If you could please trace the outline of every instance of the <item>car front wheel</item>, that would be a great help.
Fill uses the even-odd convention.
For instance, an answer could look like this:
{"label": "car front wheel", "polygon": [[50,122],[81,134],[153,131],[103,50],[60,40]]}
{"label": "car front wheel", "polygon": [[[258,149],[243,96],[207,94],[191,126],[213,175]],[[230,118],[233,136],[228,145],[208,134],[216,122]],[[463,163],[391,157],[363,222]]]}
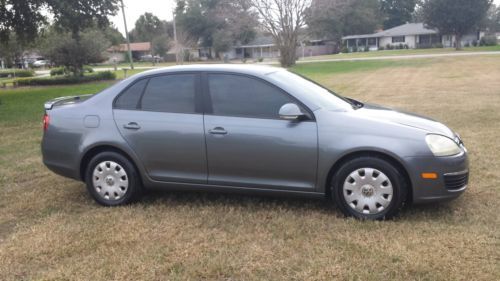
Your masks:
{"label": "car front wheel", "polygon": [[125,157],[120,154],[113,152],[102,152],[92,158],[87,168],[86,175],[86,182],[88,191],[93,198],[100,204],[106,206],[114,206],[127,204],[136,201],[140,196],[142,189],[138,174],[133,164]]}
{"label": "car front wheel", "polygon": [[407,185],[406,180],[400,171],[389,162],[381,158],[373,157],[361,157],[350,160],[343,164],[335,174],[332,180],[332,195],[336,204],[345,215],[355,217],[361,219],[378,220],[391,218],[397,214],[403,206],[405,202],[407,191]]}

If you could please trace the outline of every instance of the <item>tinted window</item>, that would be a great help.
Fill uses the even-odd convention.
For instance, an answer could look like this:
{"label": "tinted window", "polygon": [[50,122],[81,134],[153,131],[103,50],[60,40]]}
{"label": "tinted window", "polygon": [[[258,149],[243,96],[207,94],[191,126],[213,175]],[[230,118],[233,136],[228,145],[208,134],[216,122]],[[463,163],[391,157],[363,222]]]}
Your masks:
{"label": "tinted window", "polygon": [[164,112],[183,113],[195,113],[195,74],[180,74],[178,75],[170,75],[151,78],[148,84],[143,97],[141,107],[144,110]]}
{"label": "tinted window", "polygon": [[259,118],[279,118],[279,109],[287,103],[294,102],[287,95],[277,88],[259,80],[237,75],[215,74],[209,74],[209,89],[213,107],[213,113],[216,115],[235,116],[239,116]]}
{"label": "tinted window", "polygon": [[125,92],[121,94],[115,102],[115,107],[121,109],[137,109],[138,103],[141,95],[147,82],[147,79],[138,82],[133,85],[126,90]]}

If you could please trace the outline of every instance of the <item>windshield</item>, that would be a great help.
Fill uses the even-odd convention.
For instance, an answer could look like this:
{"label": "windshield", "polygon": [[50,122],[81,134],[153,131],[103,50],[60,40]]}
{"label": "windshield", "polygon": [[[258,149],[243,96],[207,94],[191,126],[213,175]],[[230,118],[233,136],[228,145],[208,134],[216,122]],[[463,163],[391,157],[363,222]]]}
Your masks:
{"label": "windshield", "polygon": [[306,78],[288,71],[282,70],[284,71],[278,71],[267,74],[270,78],[282,84],[295,89],[300,89],[313,99],[313,101],[319,106],[328,110],[351,109],[357,106],[353,103],[347,99],[338,95],[322,86]]}

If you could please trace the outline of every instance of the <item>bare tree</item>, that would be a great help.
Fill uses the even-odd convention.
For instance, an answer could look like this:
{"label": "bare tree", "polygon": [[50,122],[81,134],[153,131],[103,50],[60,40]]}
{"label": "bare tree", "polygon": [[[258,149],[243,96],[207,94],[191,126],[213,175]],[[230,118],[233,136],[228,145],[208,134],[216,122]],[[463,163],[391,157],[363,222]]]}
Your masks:
{"label": "bare tree", "polygon": [[310,7],[311,0],[250,0],[251,4],[259,13],[264,28],[271,33],[280,52],[280,62],[283,67],[289,67],[294,65],[297,59],[296,54],[296,49],[298,42],[300,30],[305,26],[306,9]]}

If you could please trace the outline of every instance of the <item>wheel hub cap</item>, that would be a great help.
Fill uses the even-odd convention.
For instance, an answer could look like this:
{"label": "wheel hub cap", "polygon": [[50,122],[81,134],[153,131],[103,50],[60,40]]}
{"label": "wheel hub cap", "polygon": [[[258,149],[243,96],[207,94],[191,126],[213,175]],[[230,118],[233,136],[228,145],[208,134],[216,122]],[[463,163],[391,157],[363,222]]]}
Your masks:
{"label": "wheel hub cap", "polygon": [[121,199],[126,193],[129,187],[128,176],[125,170],[122,166],[115,162],[111,161],[105,161],[98,164],[95,168],[93,172],[93,186],[98,195],[106,200],[113,201]]}
{"label": "wheel hub cap", "polygon": [[357,212],[364,214],[375,215],[384,211],[390,204],[393,198],[393,187],[391,182],[387,175],[376,169],[370,168],[360,168],[348,175],[343,186],[343,194],[346,204]]}

